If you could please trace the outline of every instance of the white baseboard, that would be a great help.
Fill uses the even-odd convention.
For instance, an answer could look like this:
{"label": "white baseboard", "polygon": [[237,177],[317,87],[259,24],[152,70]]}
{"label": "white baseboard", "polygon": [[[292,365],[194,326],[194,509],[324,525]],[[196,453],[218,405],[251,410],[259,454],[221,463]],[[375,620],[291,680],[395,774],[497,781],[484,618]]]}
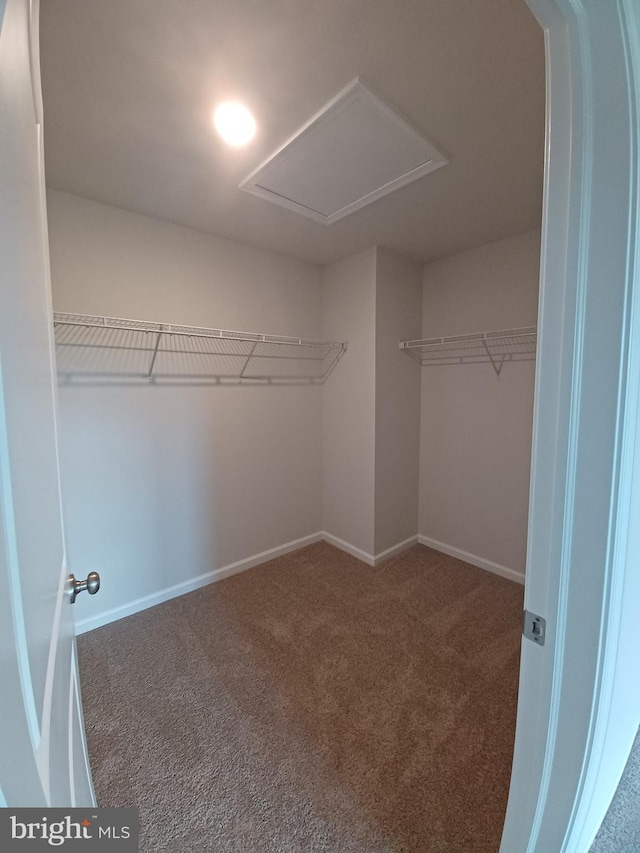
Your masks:
{"label": "white baseboard", "polygon": [[449,545],[419,534],[418,539],[419,543],[448,555],[516,582],[523,585],[525,581],[525,577],[524,573],[501,565],[458,548]]}
{"label": "white baseboard", "polygon": [[323,540],[331,544],[371,566],[375,565],[375,559],[374,555],[370,554],[346,541],[326,531],[322,531],[322,536]]}
{"label": "white baseboard", "polygon": [[315,542],[321,541],[324,537],[322,531],[259,553],[252,556],[163,589],[120,606],[77,621],[75,628],[76,635],[79,635],[169,600],[244,571],[267,561],[299,549]]}
{"label": "white baseboard", "polygon": [[418,543],[419,539],[417,534],[401,542],[379,553],[374,556],[374,565],[377,565],[393,557]]}
{"label": "white baseboard", "polygon": [[382,562],[400,553],[418,542],[418,536],[417,534],[377,554],[370,554],[346,541],[335,536],[324,530],[322,536],[324,540],[333,545],[357,558],[371,566],[376,566]]}
{"label": "white baseboard", "polygon": [[462,550],[422,535],[415,535],[377,554],[370,554],[325,530],[287,543],[163,589],[120,606],[77,621],[75,627],[76,635],[79,635],[223,579],[239,573],[255,566],[322,540],[331,544],[371,566],[376,566],[410,547],[418,542],[429,547],[524,585],[524,574]]}

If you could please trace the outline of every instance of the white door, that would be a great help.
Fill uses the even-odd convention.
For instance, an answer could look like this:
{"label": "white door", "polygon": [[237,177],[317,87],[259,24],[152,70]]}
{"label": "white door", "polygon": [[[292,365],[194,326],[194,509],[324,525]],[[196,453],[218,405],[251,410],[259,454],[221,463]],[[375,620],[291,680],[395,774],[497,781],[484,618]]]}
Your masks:
{"label": "white door", "polygon": [[546,619],[546,643],[523,639],[513,773],[501,850],[506,853],[587,853],[611,801],[640,723],[640,571],[640,175],[640,3],[636,0],[526,0],[544,28],[547,57],[547,146],[542,250],[541,293],[525,609]]}
{"label": "white door", "polygon": [[95,802],[87,759],[76,666],[72,611],[65,588],[67,575],[61,511],[56,433],[56,402],[46,221],[38,41],[38,0],[0,0],[0,657],[0,806],[94,806]]}

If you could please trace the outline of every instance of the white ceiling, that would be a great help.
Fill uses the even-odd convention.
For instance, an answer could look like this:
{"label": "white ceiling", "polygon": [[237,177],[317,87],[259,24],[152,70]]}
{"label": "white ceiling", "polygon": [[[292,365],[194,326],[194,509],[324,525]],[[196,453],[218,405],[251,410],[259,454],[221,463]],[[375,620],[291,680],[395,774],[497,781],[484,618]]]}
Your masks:
{"label": "white ceiling", "polygon": [[[533,228],[540,225],[544,142],[544,35],[523,0],[57,0],[41,4],[41,41],[47,182],[51,187],[240,241],[323,264],[377,244],[425,262]],[[361,76],[443,152],[451,163],[327,227],[239,190],[238,184],[356,76]],[[214,133],[211,118],[215,103],[230,99],[242,100],[253,111],[259,125],[255,140],[245,149],[229,149]]]}

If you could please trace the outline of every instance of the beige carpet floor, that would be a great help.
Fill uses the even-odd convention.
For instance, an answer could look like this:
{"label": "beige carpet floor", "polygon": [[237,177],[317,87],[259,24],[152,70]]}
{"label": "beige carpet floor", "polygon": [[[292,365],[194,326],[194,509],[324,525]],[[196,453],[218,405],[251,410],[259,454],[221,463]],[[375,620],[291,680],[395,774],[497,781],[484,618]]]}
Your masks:
{"label": "beige carpet floor", "polygon": [[79,637],[79,657],[89,748],[99,805],[141,807],[141,851],[269,853],[396,853],[400,851],[494,853],[498,850],[507,797],[514,736],[522,601],[522,587],[419,545],[374,569],[325,543],[318,543],[203,589]]}

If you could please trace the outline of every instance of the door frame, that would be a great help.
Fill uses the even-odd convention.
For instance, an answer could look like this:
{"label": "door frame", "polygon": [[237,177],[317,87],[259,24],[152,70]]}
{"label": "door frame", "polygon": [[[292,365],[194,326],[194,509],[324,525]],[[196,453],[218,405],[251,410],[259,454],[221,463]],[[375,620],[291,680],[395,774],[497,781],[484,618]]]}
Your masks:
{"label": "door frame", "polygon": [[[526,0],[545,32],[547,75],[547,117],[540,318],[525,607],[547,618],[547,642],[541,648],[524,639],[513,776],[502,844],[503,853],[587,850],[602,820],[625,764],[640,718],[640,682],[634,676],[640,649],[640,573],[630,568],[640,557],[640,532],[630,522],[640,514],[640,436],[638,394],[640,383],[640,252],[639,222],[640,184],[640,14],[632,0]],[[611,128],[619,128],[620,138],[606,140]],[[0,0],[0,27],[6,2]]]}
{"label": "door frame", "polygon": [[636,673],[640,652],[640,524],[640,236],[640,11],[635,0],[526,0],[545,33],[547,104],[540,308],[525,596],[525,608],[546,618],[547,633],[544,647],[523,638],[515,749],[510,793],[501,847],[502,853],[585,853],[591,845],[615,791],[640,722],[640,681]]}

